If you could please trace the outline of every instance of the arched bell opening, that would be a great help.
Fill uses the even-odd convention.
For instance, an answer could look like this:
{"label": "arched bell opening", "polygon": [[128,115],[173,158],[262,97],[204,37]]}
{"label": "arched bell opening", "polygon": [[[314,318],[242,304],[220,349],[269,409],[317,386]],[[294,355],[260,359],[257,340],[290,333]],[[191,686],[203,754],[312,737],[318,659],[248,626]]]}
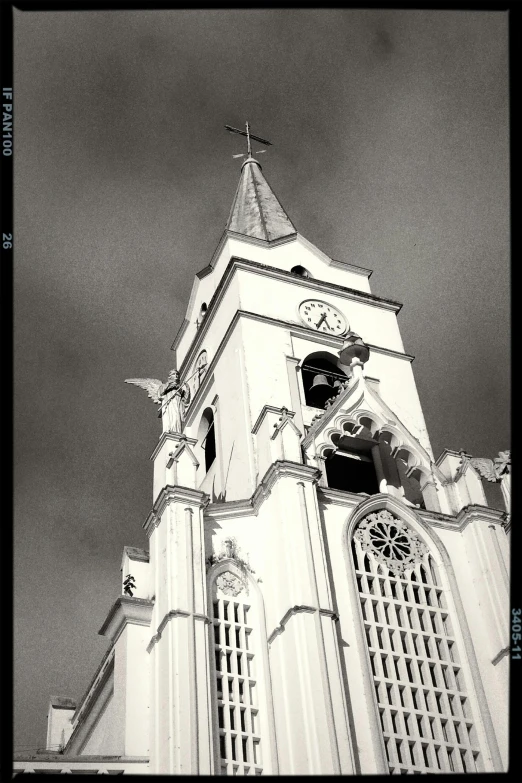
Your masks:
{"label": "arched bell opening", "polygon": [[306,405],[316,408],[325,409],[327,401],[338,393],[340,385],[348,380],[348,376],[339,367],[337,357],[326,352],[318,352],[310,355],[305,359],[301,367],[302,379]]}
{"label": "arched bell opening", "polygon": [[346,433],[337,433],[331,436],[331,440],[337,448],[324,450],[326,476],[328,487],[344,491],[356,493],[365,493],[371,495],[379,492],[379,483],[373,459],[372,447],[374,443],[367,439],[351,436]]}

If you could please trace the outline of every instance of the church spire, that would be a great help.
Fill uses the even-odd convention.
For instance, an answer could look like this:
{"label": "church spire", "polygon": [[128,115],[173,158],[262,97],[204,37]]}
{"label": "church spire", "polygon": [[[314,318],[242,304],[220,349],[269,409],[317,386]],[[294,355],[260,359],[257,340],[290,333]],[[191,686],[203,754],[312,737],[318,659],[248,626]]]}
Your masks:
{"label": "church spire", "polygon": [[[272,143],[250,133],[250,126],[246,122],[246,133],[226,125],[227,130],[247,136],[247,156],[242,166],[241,176],[226,226],[227,230],[266,241],[271,241],[295,234],[296,230],[284,209],[270,187],[263,174],[260,163],[252,156],[251,138],[268,146]],[[236,155],[233,157],[241,157],[244,155]]]}

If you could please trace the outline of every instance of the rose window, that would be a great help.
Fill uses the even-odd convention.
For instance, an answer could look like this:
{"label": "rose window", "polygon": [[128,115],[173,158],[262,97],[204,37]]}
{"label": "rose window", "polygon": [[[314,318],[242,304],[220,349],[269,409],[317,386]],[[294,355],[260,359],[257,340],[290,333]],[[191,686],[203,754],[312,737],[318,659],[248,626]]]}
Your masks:
{"label": "rose window", "polygon": [[378,561],[384,563],[393,573],[400,574],[420,561],[427,552],[426,546],[406,523],[395,517],[388,510],[382,510],[371,514],[361,521],[355,534],[355,538],[361,542],[362,549],[371,552]]}

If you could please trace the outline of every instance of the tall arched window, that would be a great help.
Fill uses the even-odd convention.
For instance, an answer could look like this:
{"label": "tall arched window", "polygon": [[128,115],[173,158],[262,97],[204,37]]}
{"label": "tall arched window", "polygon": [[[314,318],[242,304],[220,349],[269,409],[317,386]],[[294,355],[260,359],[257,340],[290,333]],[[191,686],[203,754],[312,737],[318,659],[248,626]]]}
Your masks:
{"label": "tall arched window", "polygon": [[302,379],[305,398],[305,403],[310,406],[324,409],[326,401],[337,393],[340,384],[348,380],[347,375],[338,367],[337,357],[326,352],[318,352],[310,355],[305,359],[301,367]]}
{"label": "tall arched window", "polygon": [[211,408],[209,406],[203,413],[198,433],[199,440],[204,451],[205,461],[205,472],[208,472],[216,457],[216,443],[214,421],[214,414]]}
{"label": "tall arched window", "polygon": [[351,544],[365,635],[389,769],[391,774],[454,772],[475,772],[481,770],[479,750],[464,679],[448,609],[435,563],[426,546],[411,527],[385,509],[366,516],[357,526]]}
{"label": "tall arched window", "polygon": [[263,706],[266,701],[264,684],[260,675],[263,671],[263,662],[259,647],[261,640],[257,602],[248,589],[247,581],[226,567],[211,580],[213,669],[215,688],[215,704],[217,712],[217,748],[220,774],[233,775],[262,775],[264,762],[262,755],[268,753],[266,730],[267,715],[263,713]]}

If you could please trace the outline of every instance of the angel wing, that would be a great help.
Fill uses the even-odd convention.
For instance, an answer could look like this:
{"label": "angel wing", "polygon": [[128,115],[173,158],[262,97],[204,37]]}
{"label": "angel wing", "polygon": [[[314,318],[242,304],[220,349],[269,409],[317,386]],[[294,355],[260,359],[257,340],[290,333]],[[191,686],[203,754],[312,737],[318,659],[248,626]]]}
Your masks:
{"label": "angel wing", "polygon": [[150,378],[135,378],[131,379],[126,379],[125,383],[133,384],[145,390],[150,398],[156,403],[161,403],[161,398],[159,394],[159,390],[163,383],[161,380]]}
{"label": "angel wing", "polygon": [[496,472],[494,468],[494,464],[492,460],[487,458],[470,458],[470,463],[477,471],[481,476],[491,482],[496,482],[498,479]]}

